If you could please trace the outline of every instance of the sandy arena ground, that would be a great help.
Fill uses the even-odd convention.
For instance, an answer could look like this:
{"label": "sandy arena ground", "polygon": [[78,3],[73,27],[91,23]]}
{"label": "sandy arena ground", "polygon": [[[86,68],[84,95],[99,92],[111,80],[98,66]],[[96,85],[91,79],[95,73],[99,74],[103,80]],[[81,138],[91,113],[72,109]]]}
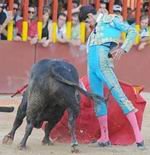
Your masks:
{"label": "sandy arena ground", "polygon": [[[32,155],[71,155],[72,153],[71,154],[70,144],[55,143],[55,145],[51,146],[42,146],[41,141],[44,135],[42,130],[41,129],[37,130],[38,129],[34,129],[27,143],[27,149],[23,151],[18,150],[17,146],[21,140],[24,133],[25,128],[25,124],[26,122],[24,120],[24,124],[17,130],[16,134],[15,139],[12,145],[6,145],[2,144],[2,140],[3,138],[10,130],[15,117],[17,108],[19,103],[21,99],[21,97],[15,97],[12,99],[8,96],[0,96],[0,105],[14,105],[16,110],[12,113],[0,113],[0,155],[27,155],[25,154]],[[79,146],[80,153],[79,151],[78,155],[149,155],[150,153],[150,101],[150,93],[144,93],[142,94],[145,99],[146,99],[147,103],[147,104],[144,115],[144,120],[142,130],[143,135],[145,140],[146,148],[145,150],[139,150],[137,149],[135,144],[130,146],[115,146],[117,145],[107,148],[100,148],[88,146],[87,144],[83,144]]]}

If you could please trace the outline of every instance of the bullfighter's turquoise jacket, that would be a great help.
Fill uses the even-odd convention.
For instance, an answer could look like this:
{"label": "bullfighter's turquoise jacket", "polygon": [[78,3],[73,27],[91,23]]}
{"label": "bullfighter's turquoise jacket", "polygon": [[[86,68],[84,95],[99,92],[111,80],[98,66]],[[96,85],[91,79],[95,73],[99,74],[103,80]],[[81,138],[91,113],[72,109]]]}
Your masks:
{"label": "bullfighter's turquoise jacket", "polygon": [[[96,94],[100,95],[104,98],[104,85],[107,85],[108,88],[111,89],[112,94],[121,108],[124,113],[126,114],[134,110],[135,110],[134,106],[124,93],[120,85],[112,67],[111,61],[108,57],[109,53],[111,53],[112,49],[112,43],[114,48],[116,46],[119,44],[122,32],[126,32],[126,38],[123,43],[121,47],[125,52],[129,52],[134,42],[137,33],[134,27],[129,25],[123,21],[122,17],[114,14],[108,14],[110,15],[105,15],[101,16],[97,22],[94,29],[93,30],[90,35],[87,44],[87,50],[88,50],[87,54],[88,74],[90,86],[91,90]],[[107,104],[103,101],[95,101],[95,110],[97,117],[102,116],[107,114]]]}
{"label": "bullfighter's turquoise jacket", "polygon": [[121,48],[125,51],[128,52],[132,46],[134,42],[135,38],[135,36],[138,34],[133,26],[131,26],[125,22],[123,22],[123,20],[122,16],[117,15],[113,14],[106,14],[101,17],[97,23],[95,28],[93,32],[91,34],[89,40],[89,46],[95,45],[99,45],[110,42],[113,42],[117,44],[119,43],[122,32],[126,32],[127,34],[126,40],[124,42]]}

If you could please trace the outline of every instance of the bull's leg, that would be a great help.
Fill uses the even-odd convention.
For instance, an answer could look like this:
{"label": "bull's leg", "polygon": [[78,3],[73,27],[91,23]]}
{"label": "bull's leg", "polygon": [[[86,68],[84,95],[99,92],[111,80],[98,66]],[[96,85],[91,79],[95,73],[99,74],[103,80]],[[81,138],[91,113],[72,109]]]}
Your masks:
{"label": "bull's leg", "polygon": [[68,104],[69,102],[68,106],[69,104],[67,111],[68,109],[68,118],[69,116],[68,121],[68,126],[70,130],[71,134],[72,142],[71,141],[71,146],[75,146],[78,145],[77,138],[76,140],[75,127],[76,129],[75,125],[76,125],[75,123],[76,119],[79,114],[80,108],[80,96],[78,91],[75,91],[75,94],[73,91],[73,95],[69,98],[68,99]]}
{"label": "bull's leg", "polygon": [[63,115],[65,109],[64,107],[56,106],[53,110],[53,112],[45,114],[46,115],[49,117],[48,123],[46,124],[45,129],[45,135],[42,141],[43,144],[46,145],[44,144],[52,145],[53,143],[51,139],[49,137],[51,131],[54,127],[60,120]]}
{"label": "bull's leg", "polygon": [[49,137],[50,132],[52,128],[50,122],[48,122],[47,124],[46,122],[45,129],[45,135],[42,141],[43,146],[44,145],[48,144],[49,145],[53,145],[53,143],[51,139]]}
{"label": "bull's leg", "polygon": [[33,124],[31,122],[27,121],[27,126],[26,127],[25,134],[19,146],[20,151],[21,150],[26,148],[26,144],[27,140],[31,133],[33,129]]}
{"label": "bull's leg", "polygon": [[71,143],[72,148],[71,152],[74,153],[72,152],[78,153],[79,152],[78,147],[77,149],[78,143],[76,137],[75,128],[76,130],[75,125],[76,125],[75,122],[78,115],[78,113],[77,113],[72,109],[69,108],[68,111],[69,116],[67,117],[69,117],[68,120],[68,126],[70,130],[71,134],[71,140],[72,138]]}
{"label": "bull's leg", "polygon": [[75,115],[74,111],[70,108],[67,109],[68,113],[68,118],[69,116],[68,121],[68,125],[71,135],[71,146],[75,146],[78,145],[77,138],[76,140],[75,127],[75,122],[77,115]]}
{"label": "bull's leg", "polygon": [[16,130],[18,129],[16,128],[19,128],[22,123],[24,118],[26,115],[27,102],[26,95],[24,95],[21,103],[18,108],[17,113],[15,120],[13,124],[13,126],[11,130],[3,139],[2,143],[5,144],[11,144],[13,142]]}
{"label": "bull's leg", "polygon": [[68,126],[70,130],[71,136],[71,142],[72,150],[70,151],[75,152],[79,152],[78,148],[77,150],[78,143],[76,137],[75,128],[76,130],[76,125],[75,123],[77,122],[75,122],[78,115],[79,115],[80,107],[80,96],[78,91],[74,91],[74,89],[73,89],[68,92],[70,92],[70,96],[67,97],[66,100],[67,105],[68,109],[67,108],[68,114]]}

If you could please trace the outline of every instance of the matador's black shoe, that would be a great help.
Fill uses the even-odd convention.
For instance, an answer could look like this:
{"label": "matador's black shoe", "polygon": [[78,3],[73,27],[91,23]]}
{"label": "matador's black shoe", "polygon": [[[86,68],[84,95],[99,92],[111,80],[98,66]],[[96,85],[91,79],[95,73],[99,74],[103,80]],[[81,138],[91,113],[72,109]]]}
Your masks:
{"label": "matador's black shoe", "polygon": [[135,143],[137,144],[137,148],[142,150],[145,149],[144,141],[143,141],[139,143]]}
{"label": "matador's black shoe", "polygon": [[89,146],[94,147],[110,147],[111,146],[111,142],[109,141],[105,142],[97,142],[89,144]]}

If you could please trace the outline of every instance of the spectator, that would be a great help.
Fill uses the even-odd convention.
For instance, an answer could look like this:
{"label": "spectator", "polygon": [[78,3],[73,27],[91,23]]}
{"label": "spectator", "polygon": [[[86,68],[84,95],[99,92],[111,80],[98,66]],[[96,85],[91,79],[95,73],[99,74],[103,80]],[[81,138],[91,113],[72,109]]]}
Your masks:
{"label": "spectator", "polygon": [[39,41],[40,45],[41,43],[43,47],[47,47],[51,41],[51,35],[50,37],[51,33],[51,29],[52,29],[51,25],[51,21],[49,20],[50,16],[50,12],[49,8],[45,7],[43,10],[43,22],[42,35],[42,39]]}
{"label": "spectator", "polygon": [[97,13],[99,14],[100,13],[104,14],[108,14],[107,5],[107,3],[103,0],[101,0],[100,5],[100,7]]}
{"label": "spectator", "polygon": [[67,42],[66,35],[66,22],[67,18],[65,13],[60,13],[58,16],[57,31],[57,41],[62,43],[66,43]]}
{"label": "spectator", "polygon": [[149,9],[149,2],[144,2],[143,4],[143,8],[142,8],[144,12],[144,14],[148,15]]}
{"label": "spectator", "polygon": [[17,21],[21,20],[22,18],[20,15],[21,11],[20,10],[20,6],[19,2],[15,1],[13,5],[13,14],[14,28],[14,39],[16,37],[18,32],[17,31],[16,25]]}
{"label": "spectator", "polygon": [[38,1],[36,0],[29,0],[29,5],[32,5],[37,7],[38,5]]}
{"label": "spectator", "polygon": [[[7,12],[7,16],[11,16],[11,17],[10,21],[8,21],[9,23],[12,19],[13,21],[13,27],[14,29],[13,28],[14,32],[13,30],[14,39],[17,34],[17,30],[16,25],[17,21],[21,20],[22,18],[20,15],[20,5],[18,1],[14,1],[13,6],[13,11],[8,11]],[[6,28],[6,37],[7,35],[7,26]],[[8,10],[8,6],[7,9]]]}
{"label": "spectator", "polygon": [[72,29],[71,40],[67,41],[70,43],[74,45],[80,46],[79,45],[81,44],[80,37],[80,26],[79,17],[79,13],[73,13],[72,16]]}
{"label": "spectator", "polygon": [[[79,1],[77,0],[73,0],[72,3],[72,13],[78,13],[80,11],[81,5],[79,5]],[[63,10],[65,11],[63,11],[67,16],[67,3],[66,3]]]}
{"label": "spectator", "polygon": [[58,4],[60,5],[58,6],[59,8],[58,13],[62,13],[62,12],[66,14],[67,14],[67,4],[62,2]]}
{"label": "spectator", "polygon": [[7,25],[6,21],[7,17],[6,13],[3,11],[3,4],[4,3],[0,2],[0,40],[5,40],[6,38],[4,34],[3,33],[4,30]]}
{"label": "spectator", "polygon": [[98,22],[101,18],[102,16],[108,14],[107,5],[107,3],[103,0],[101,0],[100,7],[98,11],[97,12],[97,17],[96,21]]}
{"label": "spectator", "polygon": [[4,0],[1,1],[1,2],[3,5],[3,10],[6,14],[7,16],[7,2]]}
{"label": "spectator", "polygon": [[150,28],[148,27],[149,21],[149,17],[147,15],[143,15],[142,17],[141,15],[141,21],[140,25],[141,23],[140,37],[141,41],[140,39],[140,43],[138,47],[138,50],[140,50],[144,49],[145,46],[149,44],[150,40]]}
{"label": "spectator", "polygon": [[79,7],[79,1],[77,0],[73,0],[72,3],[72,8],[74,9]]}
{"label": "spectator", "polygon": [[19,2],[15,1],[13,5],[13,14],[14,18],[13,19],[15,23],[19,20],[23,18],[20,16],[20,6]]}
{"label": "spectator", "polygon": [[132,10],[131,8],[127,8],[127,22],[130,26],[131,25],[135,24],[135,20],[136,22],[135,17],[135,13],[136,9]]}
{"label": "spectator", "polygon": [[13,10],[11,11],[8,10],[8,4],[4,12],[6,14],[7,18],[5,21],[5,27],[3,28],[2,39],[5,40],[7,39],[7,26],[9,22],[13,20],[14,26],[14,36],[16,36],[16,22],[21,19],[22,19],[19,14],[18,9],[19,11],[19,4],[16,0],[13,4]]}
{"label": "spectator", "polygon": [[[29,6],[28,13],[28,40],[29,40],[31,44],[36,44],[38,40],[37,25],[37,21],[35,17],[36,17],[36,7],[34,6]],[[17,35],[14,40],[21,40],[22,34],[22,25],[23,19],[22,19],[18,21],[17,20],[16,26],[18,31]]]}

